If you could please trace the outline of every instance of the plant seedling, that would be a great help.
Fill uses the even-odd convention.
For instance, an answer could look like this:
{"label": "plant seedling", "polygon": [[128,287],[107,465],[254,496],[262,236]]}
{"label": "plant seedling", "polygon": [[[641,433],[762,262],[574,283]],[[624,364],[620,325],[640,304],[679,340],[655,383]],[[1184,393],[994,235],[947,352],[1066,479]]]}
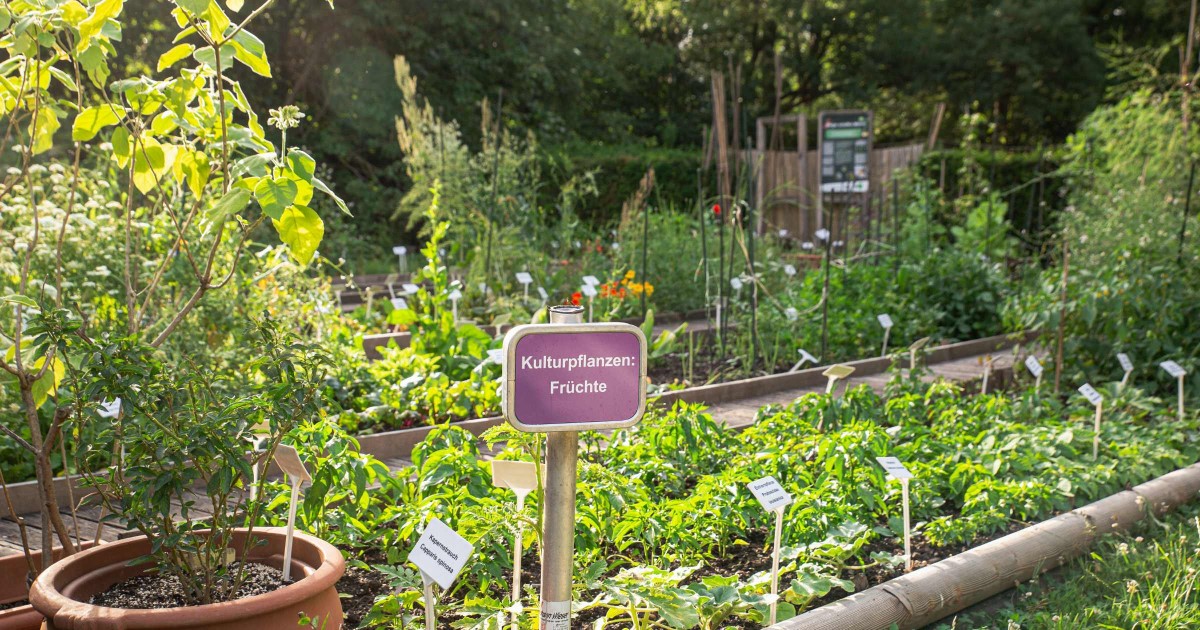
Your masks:
{"label": "plant seedling", "polygon": [[782,527],[784,511],[787,506],[793,502],[791,495],[787,493],[773,476],[768,476],[749,483],[748,487],[765,510],[775,514],[775,524],[772,555],[770,619],[770,625],[775,625],[777,616],[778,581]]}
{"label": "plant seedling", "polygon": [[291,581],[291,562],[295,528],[295,516],[301,483],[305,481],[311,481],[311,477],[299,457],[295,449],[288,445],[280,444],[275,450],[275,459],[280,468],[289,478],[291,485],[291,494],[288,515],[283,565],[283,582]]}
{"label": "plant seedling", "polygon": [[432,518],[406,560],[419,568],[422,577],[426,623],[427,630],[436,630],[436,617],[433,586],[435,582],[444,590],[449,589],[473,552],[473,545],[436,518]]}
{"label": "plant seedling", "polygon": [[881,357],[886,357],[890,332],[893,326],[893,321],[889,314],[881,314],[877,316],[877,320],[884,330],[884,335],[882,344]]}
{"label": "plant seedling", "polygon": [[1103,397],[1094,387],[1086,383],[1077,389],[1089,402],[1095,406],[1094,432],[1093,447],[1093,460],[1097,459],[1100,437],[1102,408],[1103,404]]}
{"label": "plant seedling", "polygon": [[1172,360],[1168,360],[1160,363],[1160,367],[1166,371],[1173,377],[1177,378],[1178,384],[1178,418],[1181,423],[1184,418],[1184,381],[1186,372],[1179,364]]}
{"label": "plant seedling", "polygon": [[917,353],[929,343],[931,339],[930,337],[926,337],[919,339],[909,346],[910,370],[915,370]]}
{"label": "plant seedling", "polygon": [[[518,514],[523,510],[525,499],[528,494],[537,488],[537,467],[535,463],[518,461],[492,460],[492,477],[494,486],[513,490],[516,496],[516,503]],[[518,627],[521,596],[521,573],[523,549],[523,528],[519,520],[514,538],[513,575],[513,587],[512,596],[514,608],[513,615],[513,629]]]}
{"label": "plant seedling", "polygon": [[914,477],[897,457],[876,457],[877,460],[887,473],[890,478],[901,482],[902,492],[902,500],[903,530],[905,553],[905,571],[911,571],[913,567],[911,549],[910,504],[909,481]]}
{"label": "plant seedling", "polygon": [[1126,353],[1118,353],[1117,358],[1124,372],[1123,377],[1118,386],[1118,391],[1122,390],[1127,384],[1129,378],[1134,369],[1134,365],[1129,357]]}
{"label": "plant seedling", "polygon": [[832,394],[838,380],[848,377],[855,371],[854,367],[842,364],[837,364],[830,367],[822,373],[829,379],[827,385],[826,394]]}

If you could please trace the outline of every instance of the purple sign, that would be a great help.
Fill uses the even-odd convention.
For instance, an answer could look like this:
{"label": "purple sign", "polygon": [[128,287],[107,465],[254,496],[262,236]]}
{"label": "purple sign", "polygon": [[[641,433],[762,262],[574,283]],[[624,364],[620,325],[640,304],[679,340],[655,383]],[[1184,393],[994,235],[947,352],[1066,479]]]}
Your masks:
{"label": "purple sign", "polygon": [[645,340],[639,328],[625,324],[587,324],[523,326],[513,330],[505,341],[505,416],[515,427],[528,431],[578,430],[630,426],[642,416],[645,404]]}

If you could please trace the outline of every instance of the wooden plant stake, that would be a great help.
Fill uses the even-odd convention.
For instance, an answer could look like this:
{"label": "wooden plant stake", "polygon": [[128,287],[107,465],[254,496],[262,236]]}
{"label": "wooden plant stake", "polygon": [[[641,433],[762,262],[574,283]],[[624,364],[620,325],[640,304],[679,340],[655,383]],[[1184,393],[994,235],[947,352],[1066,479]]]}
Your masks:
{"label": "wooden plant stake", "polygon": [[1093,460],[1097,460],[1100,438],[1102,409],[1103,405],[1103,398],[1099,392],[1089,384],[1084,383],[1078,390],[1095,408],[1093,450]]}
{"label": "wooden plant stake", "polygon": [[876,457],[877,460],[891,478],[901,482],[902,496],[903,530],[905,554],[905,572],[911,572],[913,568],[911,548],[910,503],[909,481],[914,477],[909,470],[896,457]]}
{"label": "wooden plant stake", "polygon": [[[537,486],[537,467],[535,463],[518,461],[492,460],[492,478],[495,486],[513,490],[516,496],[516,505],[518,513],[523,510],[525,499]],[[513,586],[512,590],[513,612],[512,623],[514,630],[518,629],[520,614],[522,558],[523,554],[523,527],[518,519],[516,534],[514,538],[513,565]]]}
{"label": "wooden plant stake", "polygon": [[291,484],[291,495],[288,515],[283,566],[283,579],[285,583],[291,580],[291,564],[294,535],[295,517],[299,495],[300,486],[303,481],[311,481],[311,477],[299,457],[295,449],[288,445],[280,444],[275,450],[275,461],[283,472],[289,477]]}
{"label": "wooden plant stake", "polygon": [[775,625],[777,618],[778,584],[782,526],[785,508],[793,502],[793,497],[787,493],[773,476],[767,476],[752,482],[748,484],[749,489],[767,512],[775,512],[775,523],[772,554],[771,585],[771,596],[769,624]]}

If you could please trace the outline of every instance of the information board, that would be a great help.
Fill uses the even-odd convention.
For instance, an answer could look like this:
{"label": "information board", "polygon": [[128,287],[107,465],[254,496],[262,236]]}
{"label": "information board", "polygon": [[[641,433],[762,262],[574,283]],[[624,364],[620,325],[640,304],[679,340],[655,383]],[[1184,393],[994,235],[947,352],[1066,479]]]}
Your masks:
{"label": "information board", "polygon": [[867,111],[835,111],[819,113],[819,125],[820,183],[822,193],[866,193],[869,189],[869,160],[872,143],[872,114]]}

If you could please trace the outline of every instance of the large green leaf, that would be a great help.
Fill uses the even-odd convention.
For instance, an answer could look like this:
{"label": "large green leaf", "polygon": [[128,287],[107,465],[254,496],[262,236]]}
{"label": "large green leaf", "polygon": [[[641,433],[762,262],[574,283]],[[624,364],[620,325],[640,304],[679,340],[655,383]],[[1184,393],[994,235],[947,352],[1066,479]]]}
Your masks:
{"label": "large green leaf", "polygon": [[193,53],[195,49],[194,45],[186,43],[182,43],[172,48],[158,58],[157,71],[161,71],[172,66]]}
{"label": "large green leaf", "polygon": [[352,216],[346,203],[328,187],[328,185],[318,178],[313,177],[311,181],[312,185],[318,190],[331,197],[340,210],[347,215]]}
{"label": "large green leaf", "polygon": [[302,266],[307,265],[315,254],[323,237],[324,229],[323,222],[315,212],[306,206],[289,206],[284,211],[280,219],[273,221],[282,242],[288,247],[290,255]]}
{"label": "large green leaf", "polygon": [[251,194],[247,189],[235,187],[219,199],[209,211],[209,218],[212,222],[217,223],[224,221],[228,216],[240,212],[250,202]]}
{"label": "large green leaf", "polygon": [[125,115],[124,109],[105,104],[86,108],[76,116],[72,129],[72,140],[85,142],[92,140],[101,129],[118,123]]}
{"label": "large green leaf", "polygon": [[256,199],[263,210],[271,219],[277,221],[281,220],[285,209],[292,205],[296,200],[299,190],[295,181],[285,177],[268,178],[264,176],[257,184],[254,191]]}
{"label": "large green leaf", "polygon": [[262,41],[252,34],[243,29],[235,35],[231,44],[234,49],[235,58],[246,65],[257,74],[267,77],[271,76],[270,68]]}

